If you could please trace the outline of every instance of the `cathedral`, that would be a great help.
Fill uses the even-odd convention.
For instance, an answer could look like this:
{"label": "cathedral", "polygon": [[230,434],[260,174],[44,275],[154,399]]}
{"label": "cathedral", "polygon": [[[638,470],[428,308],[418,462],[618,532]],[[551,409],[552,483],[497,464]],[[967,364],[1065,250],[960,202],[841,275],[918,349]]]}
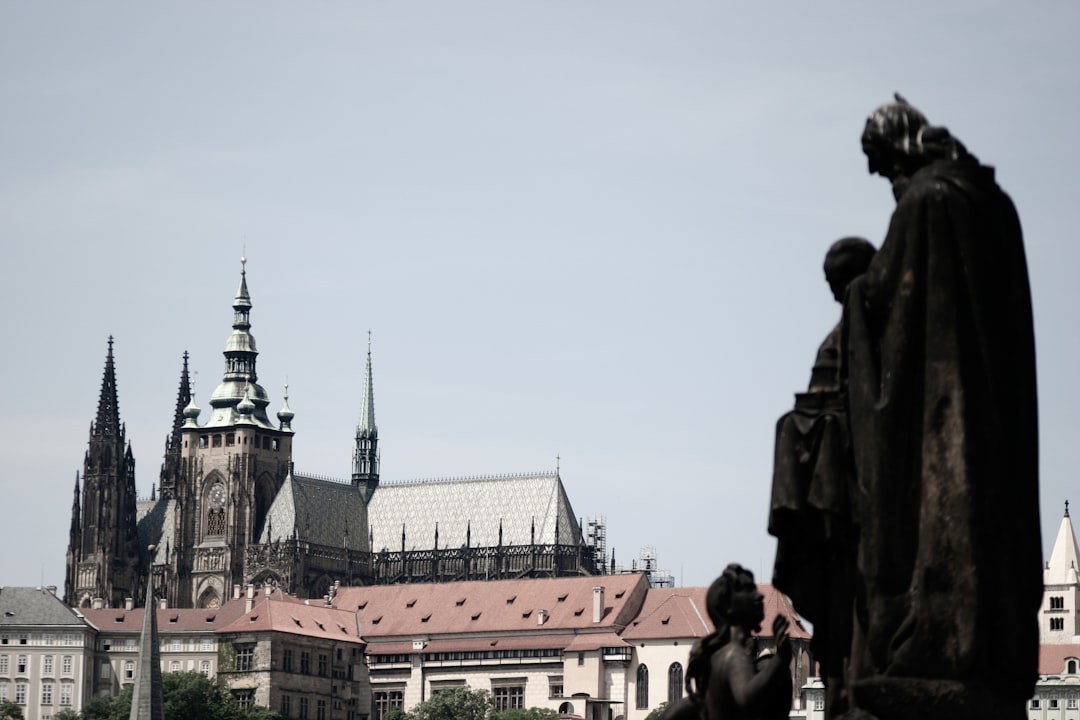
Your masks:
{"label": "cathedral", "polygon": [[370,341],[349,480],[313,477],[294,470],[291,458],[294,435],[287,391],[272,421],[269,396],[258,380],[246,268],[243,264],[234,302],[232,331],[225,345],[224,377],[210,397],[206,421],[191,392],[187,353],[183,358],[177,401],[158,482],[148,501],[136,498],[134,459],[119,412],[112,337],[109,341],[96,418],[92,423],[81,475],[76,477],[65,581],[65,602],[74,607],[122,607],[128,598],[142,598],[148,573],[170,607],[217,607],[248,584],[275,587],[303,598],[322,598],[330,586],[589,575],[604,571],[603,545],[586,539],[557,472],[380,484],[378,433],[375,418]]}

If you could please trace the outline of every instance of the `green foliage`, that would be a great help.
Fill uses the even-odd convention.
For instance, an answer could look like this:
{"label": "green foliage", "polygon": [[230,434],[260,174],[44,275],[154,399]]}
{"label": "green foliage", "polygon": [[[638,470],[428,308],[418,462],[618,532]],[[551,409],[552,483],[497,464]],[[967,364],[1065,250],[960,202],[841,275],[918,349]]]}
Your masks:
{"label": "green foliage", "polygon": [[53,720],[81,720],[81,717],[79,713],[68,708],[66,708],[61,710],[53,716]]}
{"label": "green foliage", "polygon": [[383,720],[409,720],[409,714],[398,708],[392,708],[383,715]]}
{"label": "green foliage", "polygon": [[24,716],[21,707],[17,704],[9,700],[6,700],[0,703],[0,719],[7,720],[23,720]]}
{"label": "green foliage", "polygon": [[440,691],[424,702],[416,706],[407,716],[408,720],[487,720],[492,709],[492,700],[489,692],[485,690],[473,690],[467,687],[460,687]]}
{"label": "green foliage", "polygon": [[667,702],[663,702],[646,716],[645,720],[660,720],[665,711],[667,706]]}
{"label": "green foliage", "polygon": [[495,713],[492,717],[495,720],[558,720],[558,711],[548,708],[541,708],[533,707],[525,709],[510,709]]}
{"label": "green foliage", "polygon": [[[212,680],[197,672],[163,674],[162,681],[165,720],[280,720],[280,714],[263,707],[254,707],[248,710],[241,709],[221,679]],[[129,716],[133,685],[128,685],[121,694],[115,697],[95,696],[85,704],[81,716],[82,720],[126,720]]]}

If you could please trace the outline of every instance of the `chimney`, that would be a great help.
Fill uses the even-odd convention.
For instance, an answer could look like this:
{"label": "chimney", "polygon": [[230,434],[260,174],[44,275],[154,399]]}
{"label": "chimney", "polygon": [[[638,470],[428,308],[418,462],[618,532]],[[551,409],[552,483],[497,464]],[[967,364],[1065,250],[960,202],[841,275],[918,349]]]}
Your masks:
{"label": "chimney", "polygon": [[233,584],[233,599],[240,599],[241,595],[241,584]]}
{"label": "chimney", "polygon": [[54,596],[56,595],[57,590],[57,586],[47,586],[45,589],[49,592]]}
{"label": "chimney", "polygon": [[167,598],[160,598],[158,603],[159,609],[164,610],[168,608],[167,602]]}
{"label": "chimney", "polygon": [[269,598],[272,594],[273,589],[271,585],[267,583],[264,590],[265,596]]}
{"label": "chimney", "polygon": [[597,586],[593,588],[593,612],[592,623],[599,623],[603,619],[604,611],[604,598],[605,588],[602,586]]}
{"label": "chimney", "polygon": [[548,618],[548,611],[544,609],[539,609],[537,612],[537,625],[542,626]]}
{"label": "chimney", "polygon": [[104,604],[104,598],[100,597],[95,597],[92,601],[92,609],[104,609],[105,605]]}
{"label": "chimney", "polygon": [[134,609],[134,601],[132,597],[126,597],[124,603],[124,609],[129,611]]}
{"label": "chimney", "polygon": [[248,583],[247,588],[245,608],[245,613],[250,613],[253,607],[254,603],[254,585]]}

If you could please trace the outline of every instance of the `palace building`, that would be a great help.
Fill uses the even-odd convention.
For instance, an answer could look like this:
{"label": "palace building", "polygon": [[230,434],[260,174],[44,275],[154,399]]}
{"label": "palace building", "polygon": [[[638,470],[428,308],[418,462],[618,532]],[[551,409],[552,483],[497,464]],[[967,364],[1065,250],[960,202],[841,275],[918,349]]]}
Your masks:
{"label": "palace building", "polygon": [[587,541],[558,472],[380,484],[378,434],[375,418],[370,341],[366,359],[361,409],[348,479],[336,480],[305,475],[292,467],[293,417],[286,394],[272,419],[268,394],[258,380],[246,265],[242,265],[239,286],[234,297],[232,331],[224,345],[225,371],[204,412],[193,399],[185,352],[173,420],[156,489],[149,500],[136,499],[135,461],[120,418],[113,341],[110,337],[98,406],[81,472],[76,478],[64,593],[65,602],[74,607],[119,607],[144,595],[146,572],[153,572],[159,595],[172,607],[216,608],[247,584],[274,587],[303,598],[321,598],[332,584],[360,585],[593,575],[603,571],[603,545]]}

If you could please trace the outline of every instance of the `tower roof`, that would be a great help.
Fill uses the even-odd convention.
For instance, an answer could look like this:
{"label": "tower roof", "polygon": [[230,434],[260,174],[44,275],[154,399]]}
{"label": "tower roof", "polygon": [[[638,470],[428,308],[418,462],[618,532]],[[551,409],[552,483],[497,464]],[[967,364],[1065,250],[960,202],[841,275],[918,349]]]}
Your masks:
{"label": "tower roof", "polygon": [[250,311],[252,306],[246,280],[246,257],[243,256],[240,283],[232,305],[234,312],[233,330],[226,342],[224,353],[226,364],[223,380],[213,392],[209,401],[211,412],[206,427],[223,427],[235,425],[241,417],[237,407],[247,395],[255,407],[248,417],[254,425],[268,429],[276,429],[267,416],[266,408],[269,404],[269,398],[264,388],[257,383],[256,361],[258,353],[254,337],[250,333]]}
{"label": "tower roof", "polygon": [[1065,505],[1065,512],[1053,548],[1050,559],[1044,572],[1044,584],[1052,585],[1077,584],[1080,580],[1078,573],[1080,566],[1080,554],[1068,510],[1068,501]]}
{"label": "tower roof", "polygon": [[119,415],[117,388],[113,349],[113,338],[110,334],[108,341],[108,348],[99,399],[97,414],[92,434],[98,436],[121,436],[122,432]]}
{"label": "tower roof", "polygon": [[[164,720],[164,710],[160,656],[153,587],[153,571],[147,574],[146,596],[145,605],[148,622],[144,622],[141,630],[137,660],[137,668],[130,709],[129,720]],[[152,554],[155,549],[152,545],[149,550]]]}
{"label": "tower roof", "polygon": [[364,378],[364,385],[360,417],[357,426],[357,436],[377,436],[377,427],[375,421],[375,414],[373,394],[371,334],[369,330],[368,335],[368,345]]}

